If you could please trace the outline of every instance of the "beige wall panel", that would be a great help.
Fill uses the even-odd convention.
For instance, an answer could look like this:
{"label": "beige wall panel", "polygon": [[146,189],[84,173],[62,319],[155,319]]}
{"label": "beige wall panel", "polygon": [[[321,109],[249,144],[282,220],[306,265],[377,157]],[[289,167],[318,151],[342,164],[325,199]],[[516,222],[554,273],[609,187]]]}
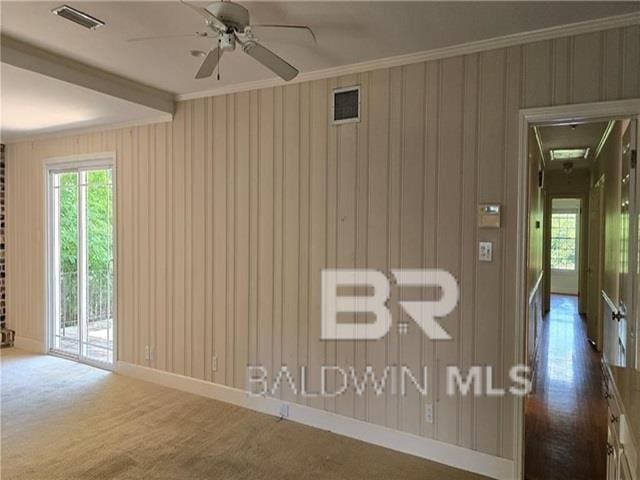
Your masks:
{"label": "beige wall panel", "polygon": [[[517,211],[511,205],[517,205],[518,192],[517,183],[510,180],[517,177],[518,166],[515,160],[518,156],[519,142],[518,138],[519,128],[516,122],[507,121],[505,127],[505,167],[503,173],[505,216],[506,225],[515,225],[517,221]],[[515,337],[516,323],[510,319],[510,312],[516,311],[516,282],[505,281],[503,297],[501,324],[500,330],[501,334],[502,355],[499,367],[502,387],[510,385],[509,372],[509,366],[516,362],[515,343],[507,340]],[[505,110],[509,118],[515,116],[520,104],[522,92],[521,70],[522,60],[522,50],[518,47],[510,47],[506,53],[505,92]],[[502,430],[500,448],[500,455],[506,457],[513,457],[513,446],[511,440],[511,433],[514,427],[514,417],[505,413],[513,410],[513,398],[509,396],[501,400],[501,409],[503,413],[501,422]],[[504,279],[515,278],[517,269],[517,231],[508,227],[505,231],[505,245],[502,251],[503,259],[503,275]]]}
{"label": "beige wall panel", "polygon": [[[435,170],[431,169],[433,181],[425,185],[425,109],[415,107],[425,104],[425,81],[426,67],[424,63],[403,67],[402,140],[400,174],[401,178],[400,205],[400,260],[396,268],[419,268],[423,260],[423,253],[427,239],[423,237],[424,222],[429,220],[433,224],[437,207],[434,201],[429,202],[429,209],[425,211],[423,200],[426,196],[434,200],[436,192]],[[406,314],[395,316],[395,328],[401,321],[408,322],[408,334],[399,334],[400,364],[409,367],[417,379],[422,383],[423,352],[422,335],[418,333],[417,327]],[[424,414],[424,400],[418,391],[409,382],[406,395],[400,398],[401,420],[400,429],[420,435]],[[399,299],[408,301],[420,299],[419,294],[413,288],[400,288]],[[435,247],[432,241],[428,244],[431,251]],[[429,388],[434,384],[431,378]],[[430,233],[435,234],[435,228]]]}
{"label": "beige wall panel", "polygon": [[[504,111],[505,105],[504,86],[506,52],[499,50],[480,54],[478,163],[482,167],[478,169],[478,201],[484,203],[503,203],[504,196],[502,174],[504,167],[504,121]],[[503,230],[485,229],[479,233],[479,240],[493,241],[493,262],[478,264],[478,282],[476,286],[476,324],[481,332],[495,331],[495,338],[484,334],[476,336],[475,353],[475,364],[496,368],[501,358],[500,332],[502,295],[501,289],[494,287],[503,283],[502,260]],[[500,424],[499,400],[494,397],[478,397],[475,402],[476,414],[476,440],[478,449],[494,454],[498,454]]]}
{"label": "beige wall panel", "polygon": [[[373,71],[369,76],[367,94],[363,99],[368,105],[368,156],[367,160],[368,182],[366,224],[366,267],[378,271],[388,273],[390,267],[388,263],[389,189],[389,118],[390,100],[389,96],[390,80],[389,69]],[[388,363],[387,358],[386,339],[366,342],[366,364],[372,366],[376,372],[382,374]],[[386,399],[385,395],[377,395],[369,390],[366,397],[367,421],[385,426],[385,413]]]}
{"label": "beige wall panel", "polygon": [[[462,222],[460,255],[461,259],[460,284],[460,300],[459,307],[461,322],[461,329],[458,341],[460,352],[460,366],[462,371],[467,371],[475,362],[475,343],[476,331],[475,314],[477,274],[476,254],[477,248],[477,182],[478,110],[479,98],[478,94],[479,54],[464,57],[464,75],[462,145],[461,198]],[[475,448],[475,397],[465,396],[460,399],[458,413],[459,445],[469,448]]]}
{"label": "beige wall panel", "polygon": [[602,98],[602,46],[603,34],[599,32],[576,36],[573,41],[572,64],[572,88],[571,103],[579,103],[593,102]]}
{"label": "beige wall panel", "polygon": [[227,130],[228,124],[228,97],[213,97],[213,160],[212,164],[213,186],[213,291],[213,353],[217,359],[217,370],[212,374],[213,381],[223,384],[227,384],[227,329],[228,321],[227,274],[229,266],[227,252],[227,229],[229,213],[227,203],[227,191],[229,183]]}
{"label": "beige wall panel", "polygon": [[[337,159],[336,184],[337,219],[336,230],[336,267],[341,268],[355,268],[356,212],[356,181],[358,124],[350,123],[344,125],[337,129],[337,143],[336,147]],[[354,366],[355,360],[355,341],[349,340],[342,340],[337,342],[336,348],[335,365]],[[336,398],[336,413],[353,416],[355,412],[355,394],[351,389]],[[339,77],[337,87],[355,85],[358,80],[355,76]],[[355,315],[340,314],[338,320],[355,321]],[[341,381],[337,386],[341,386]]]}
{"label": "beige wall panel", "polygon": [[[327,171],[328,107],[329,101],[327,80],[320,80],[310,84],[309,165],[309,209],[307,213],[309,224],[309,254],[308,327],[308,377],[307,388],[309,392],[320,392],[320,367],[325,364],[325,341],[320,340],[320,322],[313,320],[321,317],[321,271],[327,264],[327,223],[328,213],[327,209],[328,197]],[[323,398],[308,398],[307,405],[317,408],[324,408]]]}
{"label": "beige wall panel", "polygon": [[603,55],[604,61],[602,66],[603,70],[603,96],[606,100],[619,98],[622,86],[622,77],[620,74],[620,69],[622,61],[622,53],[623,31],[619,30],[611,30],[603,33],[604,37]]}
{"label": "beige wall panel", "polygon": [[[462,202],[462,134],[463,118],[464,60],[458,57],[441,61],[439,70],[440,78],[437,133],[438,153],[436,167],[436,200],[437,210],[434,229],[425,226],[425,233],[431,229],[435,235],[435,248],[431,255],[426,255],[421,264],[427,265],[437,261],[437,267],[448,271],[460,282],[461,267],[460,245],[462,241]],[[442,323],[454,340],[443,342],[434,342],[437,368],[435,372],[437,382],[435,386],[436,408],[436,416],[434,437],[441,441],[458,444],[458,416],[460,395],[448,396],[446,389],[446,365],[460,365],[461,310],[459,306]],[[425,223],[429,218],[425,216]],[[431,176],[427,170],[426,175]]]}
{"label": "beige wall panel", "polygon": [[552,100],[554,105],[569,103],[570,77],[571,39],[566,37],[551,40],[552,48]]}
{"label": "beige wall panel", "polygon": [[[524,107],[640,96],[640,26],[636,26],[337,78],[178,103],[172,123],[11,144],[7,152],[7,319],[20,336],[43,341],[44,259],[43,162],[48,158],[110,150],[117,153],[119,359],[242,388],[248,361],[266,366],[273,380],[274,369],[286,364],[299,382],[299,366],[308,366],[307,388],[312,392],[320,388],[319,367],[324,364],[361,368],[372,364],[378,373],[387,365],[408,365],[418,377],[422,364],[430,367],[429,394],[423,399],[412,387],[405,398],[393,394],[356,396],[352,390],[336,399],[298,398],[281,385],[283,398],[509,458],[513,456],[511,399],[447,398],[443,389],[446,364],[459,362],[464,369],[475,364],[496,366],[496,385],[502,384],[514,355],[517,110]],[[420,335],[398,335],[397,322],[411,320],[398,309],[398,289],[393,287],[390,302],[395,327],[381,341],[320,341],[320,272],[323,267],[366,267],[385,272],[399,267],[446,267],[460,279],[460,305],[443,323],[455,336],[449,344],[436,344]],[[334,87],[357,84],[362,86],[362,122],[333,127],[329,121],[329,102]],[[496,230],[476,228],[476,206],[487,201],[503,204],[503,228]],[[494,241],[494,262],[482,265],[476,261],[478,240]],[[425,403],[435,404],[435,424],[425,422]],[[430,293],[407,289],[401,295],[409,299]],[[153,360],[144,360],[144,346],[153,348]],[[217,357],[217,371],[212,371],[211,356]],[[329,378],[328,388],[336,388],[335,378]]]}
{"label": "beige wall panel", "polygon": [[274,296],[274,200],[275,196],[274,185],[274,94],[273,90],[260,90],[258,94],[258,185],[256,195],[258,199],[258,227],[256,240],[258,245],[257,283],[257,297],[258,301],[257,324],[258,343],[255,363],[266,368],[269,373],[273,374],[273,361],[272,354],[273,350]]}
{"label": "beige wall panel", "polygon": [[205,379],[205,359],[205,331],[206,321],[205,317],[206,297],[206,254],[205,245],[207,241],[205,238],[206,230],[205,207],[206,203],[206,185],[205,150],[207,137],[209,133],[206,105],[206,99],[198,99],[193,102],[192,149],[192,164],[190,188],[192,203],[192,266],[190,270],[192,315],[191,324],[191,375],[196,378]]}
{"label": "beige wall panel", "polygon": [[627,98],[640,95],[640,64],[640,26],[635,26],[626,28],[621,31],[622,41],[622,63],[621,67],[622,73],[622,97]]}
{"label": "beige wall panel", "polygon": [[524,106],[529,107],[535,107],[552,104],[552,90],[551,86],[553,79],[553,44],[549,41],[543,41],[526,45],[521,47],[523,60],[524,78],[524,88],[523,92],[524,100]]}
{"label": "beige wall panel", "polygon": [[[310,362],[308,345],[309,339],[310,320],[309,315],[310,255],[309,249],[310,241],[310,128],[310,83],[300,84],[299,95],[300,152],[299,157],[299,199],[298,206],[300,223],[298,233],[299,239],[298,282],[299,294],[297,300],[298,307],[297,312],[298,333],[297,342],[298,350],[295,364],[308,366]],[[299,385],[301,381],[301,375],[299,370],[293,373]],[[299,397],[300,403],[306,403],[306,398]]]}
{"label": "beige wall panel", "polygon": [[[361,102],[360,111],[361,120],[358,126],[358,135],[356,147],[356,209],[355,256],[354,260],[356,268],[367,268],[368,263],[367,252],[368,191],[369,187],[368,181],[369,141],[369,107],[368,102]],[[363,372],[365,368],[367,359],[367,351],[370,342],[354,342],[354,367],[357,372]],[[355,417],[361,420],[366,420],[367,399],[366,394],[355,398]],[[368,98],[370,85],[369,86],[370,76],[367,72],[359,75],[356,81],[360,86],[362,98]]]}

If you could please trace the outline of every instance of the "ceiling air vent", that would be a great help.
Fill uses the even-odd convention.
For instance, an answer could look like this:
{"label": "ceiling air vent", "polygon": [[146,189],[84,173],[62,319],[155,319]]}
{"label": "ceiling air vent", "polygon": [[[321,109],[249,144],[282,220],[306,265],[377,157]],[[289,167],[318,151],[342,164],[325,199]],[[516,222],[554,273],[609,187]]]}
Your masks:
{"label": "ceiling air vent", "polygon": [[63,5],[52,10],[52,13],[75,23],[81,26],[93,30],[106,24],[104,22],[86,13],[66,5]]}
{"label": "ceiling air vent", "polygon": [[361,121],[360,120],[360,86],[353,86],[349,87],[341,88],[333,90],[332,119],[332,124],[341,124]]}

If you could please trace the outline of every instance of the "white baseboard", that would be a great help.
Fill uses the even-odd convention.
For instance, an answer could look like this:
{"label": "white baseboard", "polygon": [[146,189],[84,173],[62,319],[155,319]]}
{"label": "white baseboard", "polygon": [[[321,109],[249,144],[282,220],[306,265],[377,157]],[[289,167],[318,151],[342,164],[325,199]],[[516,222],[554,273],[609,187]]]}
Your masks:
{"label": "white baseboard", "polygon": [[276,398],[250,396],[242,390],[126,362],[117,361],[116,373],[240,406],[271,415],[280,416],[280,408],[284,403],[289,406],[289,420],[373,444],[500,480],[512,480],[514,476],[514,465],[512,460],[502,458],[450,444],[377,425],[329,412],[294,403],[284,402]]}
{"label": "white baseboard", "polygon": [[19,336],[15,336],[14,342],[14,346],[17,348],[36,353],[46,353],[45,350],[44,345],[41,341],[25,337]]}

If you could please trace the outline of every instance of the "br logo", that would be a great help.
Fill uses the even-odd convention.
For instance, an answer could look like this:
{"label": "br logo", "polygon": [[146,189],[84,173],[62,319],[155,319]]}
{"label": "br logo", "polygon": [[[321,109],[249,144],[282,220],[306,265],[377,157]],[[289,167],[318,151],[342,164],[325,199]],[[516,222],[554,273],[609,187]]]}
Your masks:
{"label": "br logo", "polygon": [[[384,274],[376,270],[364,269],[323,269],[321,274],[322,288],[321,325],[321,340],[375,340],[384,337],[390,330],[392,323],[391,313],[386,305],[390,291],[390,282]],[[399,287],[440,287],[441,297],[435,301],[397,301],[403,309],[431,340],[450,340],[451,336],[446,331],[435,319],[449,314],[457,306],[459,295],[458,285],[455,279],[449,272],[438,269],[398,269],[391,272]],[[342,313],[355,313],[372,314],[376,319],[372,322],[350,323],[338,322],[338,315]],[[354,296],[338,296],[338,289],[347,287],[364,287],[372,290],[372,295]]]}

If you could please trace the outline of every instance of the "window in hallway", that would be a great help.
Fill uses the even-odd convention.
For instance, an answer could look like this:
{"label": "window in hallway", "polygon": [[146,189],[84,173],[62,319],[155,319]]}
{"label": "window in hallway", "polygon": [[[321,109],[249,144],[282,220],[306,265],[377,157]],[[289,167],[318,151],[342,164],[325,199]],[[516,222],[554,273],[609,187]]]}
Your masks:
{"label": "window in hallway", "polygon": [[552,213],[551,243],[551,268],[561,270],[576,270],[576,247],[577,233],[578,213]]}
{"label": "window in hallway", "polygon": [[558,294],[578,295],[579,291],[580,249],[580,222],[581,200],[577,198],[552,198],[552,207],[550,227],[550,246],[551,292]]}

